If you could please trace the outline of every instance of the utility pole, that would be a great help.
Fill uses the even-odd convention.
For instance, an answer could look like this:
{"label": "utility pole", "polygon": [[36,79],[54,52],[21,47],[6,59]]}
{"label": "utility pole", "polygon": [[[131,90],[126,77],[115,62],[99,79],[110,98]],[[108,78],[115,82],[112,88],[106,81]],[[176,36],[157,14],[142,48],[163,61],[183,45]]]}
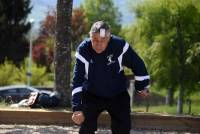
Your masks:
{"label": "utility pole", "polygon": [[[32,70],[31,72],[32,64],[32,27],[30,31],[29,47],[29,60],[28,64],[27,79],[27,86],[30,86],[31,84]],[[29,21],[31,23],[31,27],[33,25],[34,21],[35,20],[31,18]]]}

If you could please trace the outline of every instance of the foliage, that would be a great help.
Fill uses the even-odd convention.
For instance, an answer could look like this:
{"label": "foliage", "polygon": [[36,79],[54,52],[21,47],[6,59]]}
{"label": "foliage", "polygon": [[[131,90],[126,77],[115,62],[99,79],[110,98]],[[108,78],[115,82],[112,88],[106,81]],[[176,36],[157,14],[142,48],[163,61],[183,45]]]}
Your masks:
{"label": "foliage", "polygon": [[199,61],[196,65],[194,62],[188,62],[199,57],[191,53],[196,53],[194,49],[194,44],[198,43],[200,39],[200,31],[196,29],[200,29],[200,11],[197,3],[200,3],[197,1],[189,0],[185,1],[179,0],[145,0],[136,6],[134,9],[136,13],[137,21],[133,28],[129,27],[130,32],[125,36],[130,42],[134,43],[134,46],[139,53],[144,58],[150,72],[153,82],[156,82],[161,88],[165,88],[172,87],[175,89],[177,89],[179,85],[179,81],[181,73],[180,54],[180,45],[178,33],[178,29],[177,25],[180,24],[179,32],[181,33],[183,45],[184,75],[183,82],[186,90],[185,95],[188,95],[199,88],[198,84],[199,78]]}
{"label": "foliage", "polygon": [[37,64],[42,65],[47,65],[47,58],[46,45],[44,44],[38,44],[33,47],[33,52],[32,50],[33,54],[33,59]]}
{"label": "foliage", "polygon": [[56,18],[56,14],[55,10],[51,9],[48,10],[50,11],[48,11],[45,19],[41,22],[39,35],[35,42],[34,41],[33,52],[33,59],[38,65],[42,65],[47,67],[47,71],[49,72],[50,71],[50,67],[53,61],[54,52],[55,36],[55,32]]}
{"label": "foliage", "polygon": [[[198,92],[200,88],[200,59],[199,61],[200,57],[200,42],[198,42],[196,43],[192,45],[191,44],[191,48],[187,50],[187,52],[188,56],[186,60],[186,65],[189,67],[186,69],[192,70],[192,71],[197,73],[192,73],[188,72],[187,76],[190,81],[188,83],[189,87],[191,87],[195,86],[194,89],[191,89],[192,92]],[[188,94],[188,91],[185,93]],[[193,84],[196,83],[195,85]]]}
{"label": "foliage", "polygon": [[[20,68],[19,68],[12,63],[11,61],[6,61],[2,64],[0,64],[0,86],[3,86],[17,84],[27,84],[27,69],[28,59],[26,59],[22,64],[21,62]],[[32,63],[31,70],[32,74],[31,81],[31,85],[38,86],[48,86],[53,83],[53,79],[51,74],[46,72],[46,67],[44,66],[39,66],[34,63]]]}
{"label": "foliage", "polygon": [[8,85],[13,84],[15,83],[16,79],[17,78],[15,74],[18,70],[16,66],[11,62],[6,60],[3,64],[0,64],[0,86],[4,86]]}
{"label": "foliage", "polygon": [[[31,85],[33,85],[42,86],[43,84],[43,86],[47,84],[46,83],[50,80],[47,78],[49,78],[47,73],[46,72],[46,67],[44,66],[37,65],[37,64],[33,62],[31,68],[31,83],[30,81]],[[26,59],[23,64],[22,63],[19,69],[17,73],[16,71],[17,78],[16,83],[26,84],[27,82],[27,74],[26,76],[27,72],[28,68],[27,69],[28,65],[27,67],[28,63],[28,59]]]}
{"label": "foliage", "polygon": [[41,39],[41,40],[46,38],[47,37],[53,37],[51,38],[55,37],[56,20],[56,11],[53,9],[49,8],[46,15],[45,19],[42,21],[41,22],[40,28],[39,39]]}
{"label": "foliage", "polygon": [[1,0],[0,3],[0,34],[1,32],[0,40],[1,44],[0,45],[0,63],[4,62],[6,58],[9,60],[13,61],[13,63],[18,64],[22,61],[27,54],[28,50],[28,41],[25,37],[25,36],[31,28],[31,24],[26,21],[27,16],[31,11],[32,7],[30,7],[30,0],[8,0],[10,1],[5,0]]}
{"label": "foliage", "polygon": [[[53,69],[51,69],[51,65],[53,64],[54,51],[55,37],[56,15],[56,11],[53,9],[49,8],[46,16],[44,20],[41,22],[39,35],[34,44],[33,51],[33,58],[35,62],[39,65],[42,65],[47,67],[47,71],[49,72]],[[72,19],[72,45],[73,43],[72,48],[74,51],[75,49],[80,42],[82,41],[84,36],[87,32],[87,25],[85,17],[85,14],[82,8],[75,8],[74,10],[73,8]]]}
{"label": "foliage", "polygon": [[[85,12],[89,28],[91,27],[93,23],[100,20],[104,20],[105,21],[109,24],[110,24],[111,28],[113,34],[119,35],[119,34],[121,27],[121,23],[120,25],[121,19],[121,14],[118,10],[118,8],[114,6],[114,4],[112,0],[96,0],[95,2],[92,0],[85,0],[84,3],[83,7]],[[89,32],[89,29],[88,30]]]}
{"label": "foliage", "polygon": [[72,40],[73,46],[72,44],[72,49],[75,50],[80,42],[81,42],[88,32],[87,29],[87,24],[88,26],[85,13],[83,9],[84,8],[79,7],[81,8],[77,8],[73,9],[72,16]]}

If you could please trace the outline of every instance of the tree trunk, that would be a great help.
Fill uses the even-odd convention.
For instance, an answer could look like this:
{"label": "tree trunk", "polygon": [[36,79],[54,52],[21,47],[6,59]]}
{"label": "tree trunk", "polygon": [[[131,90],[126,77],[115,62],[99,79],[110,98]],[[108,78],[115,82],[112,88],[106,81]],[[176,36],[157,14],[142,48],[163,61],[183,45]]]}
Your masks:
{"label": "tree trunk", "polygon": [[184,49],[183,38],[182,34],[181,25],[178,19],[177,26],[177,33],[179,48],[179,61],[180,65],[179,63],[180,67],[179,82],[179,92],[178,101],[177,110],[177,114],[182,114],[183,112],[183,103],[184,87],[183,83],[184,79]]}
{"label": "tree trunk", "polygon": [[70,70],[71,62],[71,22],[72,10],[72,6],[73,0],[57,0],[57,14],[56,33],[56,37],[55,56],[55,89],[60,93],[61,97],[61,101],[60,105],[64,107],[65,106],[69,106],[71,101],[70,79],[70,74],[71,68]]}
{"label": "tree trunk", "polygon": [[172,106],[174,103],[174,91],[172,87],[170,87],[169,86],[168,91],[166,98],[166,105]]}

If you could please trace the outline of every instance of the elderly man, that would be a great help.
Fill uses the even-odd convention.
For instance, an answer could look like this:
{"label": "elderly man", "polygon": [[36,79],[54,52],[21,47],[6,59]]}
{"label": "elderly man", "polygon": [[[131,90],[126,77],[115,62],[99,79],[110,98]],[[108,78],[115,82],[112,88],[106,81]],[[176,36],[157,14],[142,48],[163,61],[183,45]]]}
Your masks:
{"label": "elderly man", "polygon": [[74,69],[73,85],[72,94],[72,107],[73,111],[72,120],[77,124],[81,125],[79,133],[82,134],[94,134],[97,129],[97,119],[100,113],[105,110],[110,114],[111,118],[111,128],[113,134],[129,134],[131,126],[130,113],[130,98],[127,89],[126,78],[124,74],[123,66],[130,68],[134,74],[135,78],[135,88],[141,96],[146,97],[148,94],[149,76],[143,61],[141,59],[133,50],[126,41],[116,36],[112,35],[111,34],[110,26],[103,21],[98,21],[93,24],[89,33],[90,34],[90,38],[83,41],[79,46],[76,53],[76,63]]}

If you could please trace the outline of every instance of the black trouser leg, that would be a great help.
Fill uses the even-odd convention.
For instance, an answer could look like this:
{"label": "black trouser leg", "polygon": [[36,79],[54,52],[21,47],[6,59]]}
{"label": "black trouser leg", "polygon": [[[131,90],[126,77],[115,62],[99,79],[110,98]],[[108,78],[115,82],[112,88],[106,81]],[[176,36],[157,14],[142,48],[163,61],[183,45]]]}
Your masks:
{"label": "black trouser leg", "polygon": [[99,115],[102,111],[101,106],[98,102],[98,100],[94,97],[89,95],[85,95],[83,101],[84,105],[83,112],[85,117],[85,121],[83,122],[79,131],[79,134],[94,134],[97,129],[97,119]]}
{"label": "black trouser leg", "polygon": [[130,134],[131,125],[130,112],[130,97],[127,92],[126,92],[117,96],[113,99],[110,102],[107,108],[107,110],[109,113],[111,117],[111,124],[112,134]]}
{"label": "black trouser leg", "polygon": [[96,112],[88,111],[90,112],[86,111],[88,112],[84,112],[85,120],[81,125],[80,129],[79,134],[94,134],[97,129],[97,120],[98,114]]}

